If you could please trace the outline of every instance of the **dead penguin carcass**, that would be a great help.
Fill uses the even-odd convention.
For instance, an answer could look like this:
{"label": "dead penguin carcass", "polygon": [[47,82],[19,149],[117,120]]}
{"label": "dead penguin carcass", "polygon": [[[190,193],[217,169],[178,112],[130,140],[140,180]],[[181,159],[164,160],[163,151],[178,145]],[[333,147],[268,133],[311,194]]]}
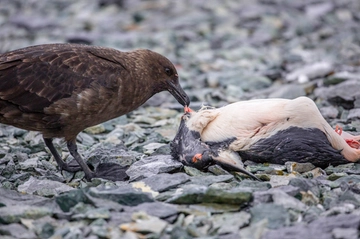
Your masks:
{"label": "dead penguin carcass", "polygon": [[[320,167],[325,167],[329,165],[335,165],[358,161],[360,157],[359,142],[360,136],[353,136],[348,133],[333,129],[322,116],[314,102],[306,97],[300,97],[292,100],[284,99],[262,99],[236,102],[220,108],[212,109],[203,109],[197,112],[188,110],[182,118],[181,125],[171,145],[173,156],[186,164],[201,168],[212,163],[221,157],[221,161],[227,161],[228,165],[240,165],[238,158],[234,155],[235,151],[243,160],[250,160],[262,163],[266,162],[279,164],[283,164],[287,161],[308,162]],[[204,158],[206,162],[201,162]]]}

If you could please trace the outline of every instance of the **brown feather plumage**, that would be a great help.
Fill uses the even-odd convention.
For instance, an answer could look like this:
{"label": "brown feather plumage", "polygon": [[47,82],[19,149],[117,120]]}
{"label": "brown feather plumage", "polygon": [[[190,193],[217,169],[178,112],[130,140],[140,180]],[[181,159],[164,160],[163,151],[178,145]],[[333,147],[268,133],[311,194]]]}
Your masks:
{"label": "brown feather plumage", "polygon": [[29,47],[17,50],[0,55],[0,122],[29,130],[41,131],[45,138],[63,137],[68,141],[74,141],[78,133],[85,128],[128,113],[141,105],[154,94],[167,89],[183,105],[189,104],[189,99],[180,86],[175,68],[171,62],[161,55],[148,50],[139,50],[128,52],[122,52],[109,48],[72,44],[50,44]]}

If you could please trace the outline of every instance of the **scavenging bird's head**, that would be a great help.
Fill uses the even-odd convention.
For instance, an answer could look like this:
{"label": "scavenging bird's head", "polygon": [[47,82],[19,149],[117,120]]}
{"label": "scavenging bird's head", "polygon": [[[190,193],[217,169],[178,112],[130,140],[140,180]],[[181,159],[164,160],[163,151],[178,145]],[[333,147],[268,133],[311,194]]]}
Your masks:
{"label": "scavenging bird's head", "polygon": [[146,64],[148,72],[143,74],[149,74],[153,79],[157,83],[152,85],[155,87],[152,90],[153,94],[155,94],[165,90],[169,91],[181,105],[185,106],[189,106],[190,102],[189,98],[182,88],[179,83],[179,77],[176,69],[174,65],[165,57],[155,52],[146,49],[136,50],[143,56],[145,56],[146,62],[142,62],[142,64]]}

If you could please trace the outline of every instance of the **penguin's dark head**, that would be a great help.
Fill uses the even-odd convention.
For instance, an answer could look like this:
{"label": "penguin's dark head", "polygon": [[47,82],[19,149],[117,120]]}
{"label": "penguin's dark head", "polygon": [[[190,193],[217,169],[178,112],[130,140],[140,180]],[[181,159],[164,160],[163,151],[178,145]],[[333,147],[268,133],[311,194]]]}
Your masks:
{"label": "penguin's dark head", "polygon": [[219,142],[205,142],[201,141],[201,135],[198,131],[189,129],[187,123],[194,113],[189,107],[185,107],[185,113],[182,117],[178,131],[174,139],[170,144],[171,152],[172,157],[177,160],[188,166],[194,167],[200,170],[205,170],[211,165],[218,164],[227,169],[244,173],[257,180],[256,176],[244,170],[241,159],[237,152],[232,151],[228,149],[229,145],[237,138],[230,138],[227,140]]}
{"label": "penguin's dark head", "polygon": [[201,170],[205,169],[213,163],[210,147],[201,141],[199,132],[189,129],[186,124],[187,120],[191,117],[191,112],[190,108],[186,107],[185,110],[185,114],[181,118],[180,126],[176,135],[174,139],[170,144],[171,152],[173,158],[178,160],[185,165],[194,167]]}
{"label": "penguin's dark head", "polygon": [[179,158],[182,163],[189,166],[194,167],[200,170],[203,170],[207,168],[214,163],[211,151],[207,145],[203,143],[199,140],[196,140],[192,146],[193,147],[186,152],[182,154]]}

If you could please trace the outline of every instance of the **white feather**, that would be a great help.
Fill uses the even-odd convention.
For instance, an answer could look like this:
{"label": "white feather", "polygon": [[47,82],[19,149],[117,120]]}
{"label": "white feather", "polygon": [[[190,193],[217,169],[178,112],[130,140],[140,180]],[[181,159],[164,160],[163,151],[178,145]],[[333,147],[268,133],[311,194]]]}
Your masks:
{"label": "white feather", "polygon": [[358,139],[359,137],[344,134],[342,138],[338,133],[337,134],[322,116],[314,102],[310,99],[306,97],[300,97],[292,100],[284,99],[264,99],[244,101],[237,102],[217,109],[205,109],[192,113],[187,125],[190,129],[200,132],[202,141],[212,141],[219,142],[234,137],[238,139],[230,145],[230,149],[236,151],[245,150],[262,138],[266,138],[275,134],[279,131],[294,126],[305,128],[317,128],[324,132],[333,147],[338,150],[341,150],[345,158],[351,161],[357,161],[360,157],[360,150],[351,148],[343,138],[347,137]]}

